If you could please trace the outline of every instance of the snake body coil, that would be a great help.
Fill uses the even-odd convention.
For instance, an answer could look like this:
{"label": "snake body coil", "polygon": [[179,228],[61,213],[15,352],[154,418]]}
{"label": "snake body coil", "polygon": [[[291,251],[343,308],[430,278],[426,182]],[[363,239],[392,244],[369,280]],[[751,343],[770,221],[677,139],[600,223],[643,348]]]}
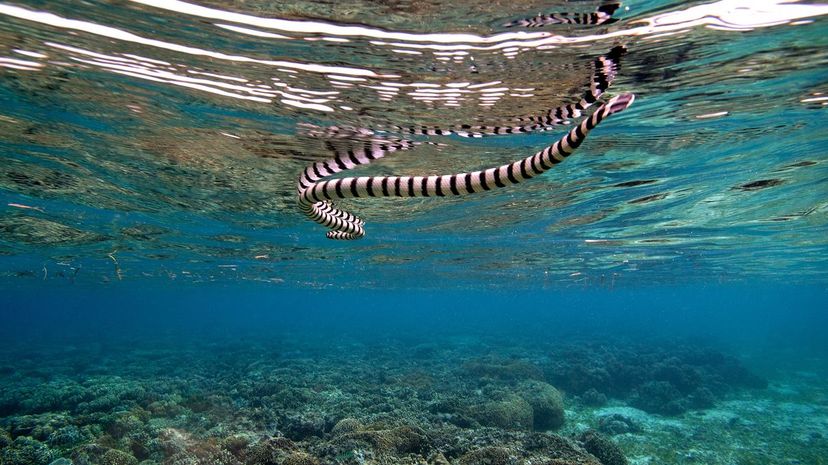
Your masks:
{"label": "snake body coil", "polygon": [[445,175],[419,176],[396,176],[348,177],[331,180],[324,179],[336,173],[369,163],[391,152],[406,149],[401,142],[375,141],[368,145],[360,153],[349,150],[347,156],[316,163],[306,168],[299,180],[298,193],[299,208],[311,219],[329,228],[327,238],[347,240],[357,239],[365,235],[364,222],[357,217],[334,206],[332,201],[336,199],[368,197],[436,197],[466,195],[506,187],[540,175],[568,157],[579,147],[592,129],[609,116],[625,109],[634,101],[634,95],[629,93],[615,96],[570,130],[568,134],[556,142],[533,155],[514,162],[485,170]]}

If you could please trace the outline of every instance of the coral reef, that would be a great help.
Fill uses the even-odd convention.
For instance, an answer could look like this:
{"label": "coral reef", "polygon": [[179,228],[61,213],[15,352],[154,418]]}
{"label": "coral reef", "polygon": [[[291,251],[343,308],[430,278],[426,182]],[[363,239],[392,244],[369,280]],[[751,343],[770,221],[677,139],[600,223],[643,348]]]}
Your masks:
{"label": "coral reef", "polygon": [[532,406],[524,399],[517,395],[506,395],[502,400],[491,401],[478,405],[473,406],[469,411],[470,415],[479,423],[484,426],[497,427],[507,429],[526,430],[531,429],[533,422],[533,413]]}
{"label": "coral reef", "polygon": [[463,372],[468,376],[479,378],[489,378],[497,380],[514,381],[529,379],[543,379],[543,374],[537,366],[524,360],[516,359],[505,360],[494,357],[473,360],[465,363],[462,368]]}
{"label": "coral reef", "polygon": [[3,429],[0,429],[0,449],[3,449],[7,447],[12,444],[12,440],[8,433]]}
{"label": "coral reef", "polygon": [[111,449],[104,453],[100,460],[100,465],[137,465],[138,460],[130,454],[116,449]]}
{"label": "coral reef", "polygon": [[611,414],[599,417],[598,424],[598,430],[606,434],[613,435],[639,432],[641,429],[640,425],[632,418],[616,413]]}
{"label": "coral reef", "polygon": [[500,447],[491,447],[491,446],[474,450],[462,456],[458,461],[458,465],[510,465],[516,461],[507,449]]}
{"label": "coral reef", "polygon": [[364,427],[362,423],[357,419],[353,418],[343,418],[336,423],[331,430],[331,434],[335,436],[339,436],[345,434],[352,433],[360,430]]}
{"label": "coral reef", "polygon": [[601,406],[607,403],[608,399],[606,395],[600,392],[594,388],[590,388],[579,396],[581,402],[585,405],[590,406]]}
{"label": "coral reef", "polygon": [[563,426],[565,418],[563,398],[560,392],[555,388],[547,383],[529,380],[520,384],[517,390],[522,398],[527,401],[531,407],[533,416],[533,428],[539,431],[552,430],[556,430]]}
{"label": "coral reef", "polygon": [[246,462],[251,465],[263,465],[276,464],[280,462],[297,451],[297,447],[292,440],[282,437],[268,438],[252,446],[246,455],[247,459]]}
{"label": "coral reef", "polygon": [[7,465],[47,465],[58,457],[57,452],[49,448],[48,446],[37,440],[27,436],[18,436],[8,445],[0,450],[0,463]]}
{"label": "coral reef", "polygon": [[319,460],[305,453],[298,452],[292,454],[288,456],[282,461],[282,465],[319,465]]}
{"label": "coral reef", "polygon": [[[474,345],[429,342],[412,349],[405,344],[352,344],[332,347],[318,341],[217,343],[186,351],[149,341],[125,347],[114,345],[71,351],[44,348],[28,351],[26,357],[0,349],[0,366],[8,368],[0,379],[0,462],[4,465],[142,465],[499,465],[626,465],[625,452],[639,452],[648,435],[674,432],[678,437],[708,439],[703,430],[688,433],[674,423],[660,423],[646,412],[674,416],[719,406],[732,395],[764,384],[728,356],[689,346],[676,346],[673,350],[657,345],[634,347],[627,344],[529,345],[514,350],[515,356]],[[801,437],[820,452],[825,437],[812,432]],[[738,418],[720,423],[727,428],[753,428],[754,423]]]}
{"label": "coral reef", "polygon": [[737,389],[767,387],[767,382],[749,371],[736,360],[711,349],[690,345],[666,346],[658,344],[602,344],[584,343],[555,349],[550,358],[552,362],[543,367],[547,381],[570,394],[577,396],[585,405],[598,406],[603,405],[609,397],[623,400],[645,411],[667,415],[677,415],[692,409],[711,408],[718,399]]}
{"label": "coral reef", "polygon": [[578,439],[585,450],[594,456],[600,461],[602,465],[627,465],[628,461],[619,447],[609,439],[595,431],[590,430],[583,433]]}

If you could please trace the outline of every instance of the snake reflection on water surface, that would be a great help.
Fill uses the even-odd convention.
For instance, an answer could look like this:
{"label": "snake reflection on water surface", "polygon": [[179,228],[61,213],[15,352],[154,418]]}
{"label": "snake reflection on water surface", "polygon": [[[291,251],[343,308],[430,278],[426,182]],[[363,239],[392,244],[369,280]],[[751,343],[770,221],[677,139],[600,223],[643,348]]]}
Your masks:
{"label": "snake reflection on water surface", "polygon": [[[541,174],[562,161],[576,150],[587,136],[603,119],[628,107],[634,101],[634,95],[627,93],[612,98],[583,120],[558,141],[533,155],[511,163],[484,170],[446,175],[349,177],[330,180],[324,179],[337,173],[370,163],[392,152],[409,149],[422,143],[403,140],[370,139],[358,150],[337,151],[333,159],[314,163],[306,168],[298,180],[299,209],[312,220],[329,228],[328,239],[357,240],[365,235],[363,220],[333,205],[332,200],[337,199],[365,197],[403,197],[460,196],[513,185]],[[489,135],[521,133],[547,130],[556,125],[568,123],[571,118],[576,118],[597,101],[611,84],[616,74],[620,57],[626,50],[618,45],[606,55],[595,60],[595,70],[588,89],[578,104],[570,104],[550,110],[541,115],[516,118],[517,126],[480,126],[462,125],[448,129],[395,127],[399,132],[421,135],[457,135],[463,137],[483,137]],[[331,131],[341,130],[335,127]]]}

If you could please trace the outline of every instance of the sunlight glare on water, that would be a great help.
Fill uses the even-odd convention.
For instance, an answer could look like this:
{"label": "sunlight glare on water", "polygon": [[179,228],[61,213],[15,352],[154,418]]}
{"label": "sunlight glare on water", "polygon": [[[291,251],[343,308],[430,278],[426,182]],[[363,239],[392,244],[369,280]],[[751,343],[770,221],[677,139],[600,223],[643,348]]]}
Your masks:
{"label": "sunlight glare on water", "polygon": [[[375,2],[199,2],[136,0],[129,2],[0,2],[0,126],[3,163],[0,167],[0,271],[9,278],[95,282],[154,278],[196,281],[251,280],[314,287],[441,287],[447,278],[464,287],[546,287],[769,279],[824,283],[826,276],[826,83],[826,4],[785,1],[628,2],[601,24],[553,24],[524,28],[519,21],[544,13],[594,13],[601,2],[525,2],[513,11],[495,3]],[[405,147],[353,172],[355,176],[442,175],[491,168],[531,155],[563,136],[572,124],[538,124],[526,133],[491,135],[474,132],[521,126],[552,109],[578,102],[591,87],[601,62],[621,48],[606,96],[635,93],[635,104],[599,126],[574,156],[548,173],[520,185],[464,197],[347,199],[335,203],[366,221],[366,238],[339,243],[324,239],[325,228],[305,217],[297,204],[296,181],[307,166],[371,143],[402,143]]]}

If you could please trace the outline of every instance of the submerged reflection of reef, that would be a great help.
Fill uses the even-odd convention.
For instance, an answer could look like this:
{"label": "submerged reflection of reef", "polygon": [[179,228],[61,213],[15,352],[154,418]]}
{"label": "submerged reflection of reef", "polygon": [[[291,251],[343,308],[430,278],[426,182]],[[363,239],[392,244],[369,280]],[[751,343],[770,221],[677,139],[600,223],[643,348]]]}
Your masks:
{"label": "submerged reflection of reef", "polygon": [[[737,360],[713,349],[687,344],[674,347],[608,341],[601,345],[531,344],[524,347],[466,339],[461,342],[330,342],[297,340],[246,340],[244,344],[218,339],[181,348],[181,341],[146,341],[126,347],[113,342],[27,351],[27,356],[6,347],[0,355],[0,455],[3,465],[46,465],[50,463],[96,465],[128,464],[159,465],[385,464],[472,465],[624,465],[630,457],[650,456],[654,463],[672,463],[678,447],[690,448],[702,440],[706,450],[731,449],[732,443],[720,444],[706,435],[694,438],[674,429],[683,422],[690,424],[734,400],[764,392],[765,381],[746,370]],[[817,445],[797,451],[803,462],[826,447]],[[758,449],[745,445],[737,454],[750,461]],[[677,434],[667,452],[662,434]],[[663,391],[678,391],[676,398],[664,398]],[[707,463],[727,463],[725,454]],[[759,431],[754,431],[755,440],[769,440]],[[645,411],[673,415],[672,420]]]}
{"label": "submerged reflection of reef", "polygon": [[41,218],[15,215],[15,216],[0,217],[0,232],[3,236],[3,240],[15,243],[42,245],[79,245],[104,241],[108,237],[89,231],[85,231],[57,222]]}

